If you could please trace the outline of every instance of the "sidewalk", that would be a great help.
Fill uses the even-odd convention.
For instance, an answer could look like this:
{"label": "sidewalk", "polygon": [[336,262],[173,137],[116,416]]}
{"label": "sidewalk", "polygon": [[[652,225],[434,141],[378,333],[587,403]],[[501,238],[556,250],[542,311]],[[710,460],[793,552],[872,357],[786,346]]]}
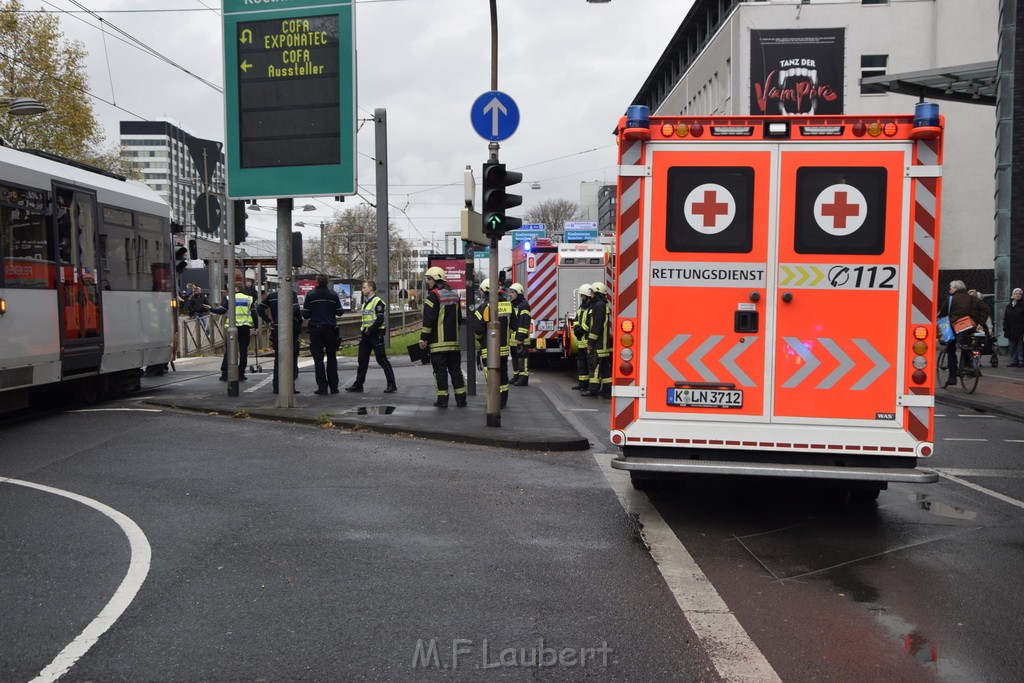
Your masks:
{"label": "sidewalk", "polygon": [[977,411],[1001,415],[1024,421],[1024,367],[1006,367],[1008,360],[1006,356],[999,356],[1000,366],[995,368],[991,367],[988,362],[989,357],[985,356],[980,379],[977,388],[973,394],[967,394],[960,385],[947,388],[937,387],[936,392],[936,402]]}
{"label": "sidewalk", "polygon": [[433,407],[436,396],[431,367],[400,358],[391,358],[399,388],[396,393],[384,394],[385,381],[381,370],[372,358],[363,393],[345,392],[343,387],[351,384],[356,374],[356,358],[339,357],[340,394],[316,396],[312,360],[304,355],[299,358],[300,371],[296,384],[296,408],[278,408],[272,389],[273,357],[260,356],[263,373],[247,373],[247,381],[239,382],[239,397],[227,396],[227,383],[218,380],[221,357],[187,358],[175,361],[175,370],[161,377],[143,377],[142,400],[147,404],[221,415],[235,415],[243,412],[252,418],[318,424],[328,420],[340,428],[409,435],[446,441],[541,451],[587,450],[590,446],[563,417],[534,379],[528,387],[510,387],[509,405],[501,411],[501,427],[488,427],[486,416],[486,388],[482,371],[476,374],[476,395],[468,398],[468,408],[457,408],[453,398],[448,409]]}

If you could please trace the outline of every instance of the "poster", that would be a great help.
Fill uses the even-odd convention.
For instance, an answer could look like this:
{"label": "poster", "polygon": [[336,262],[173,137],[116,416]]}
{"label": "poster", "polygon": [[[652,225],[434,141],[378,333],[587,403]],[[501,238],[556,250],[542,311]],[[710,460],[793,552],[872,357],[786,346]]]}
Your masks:
{"label": "poster", "polygon": [[789,30],[751,30],[750,113],[756,115],[830,115],[843,113],[844,54],[844,29],[838,28]]}

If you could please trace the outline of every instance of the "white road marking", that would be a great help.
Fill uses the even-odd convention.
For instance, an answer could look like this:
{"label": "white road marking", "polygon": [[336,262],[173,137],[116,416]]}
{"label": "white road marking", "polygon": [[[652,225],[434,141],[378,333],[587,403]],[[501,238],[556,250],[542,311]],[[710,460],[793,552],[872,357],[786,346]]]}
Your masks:
{"label": "white road marking", "polygon": [[[675,534],[651,503],[648,497],[632,488],[627,473],[610,468],[611,454],[593,452],[594,457],[626,512],[635,516],[643,526],[643,535],[650,547],[651,554],[676,601],[722,678],[731,681],[782,681]],[[603,442],[574,415],[566,412],[566,417],[582,436],[595,445]],[[556,399],[546,387],[541,387],[555,403]]]}
{"label": "white road marking", "polygon": [[163,411],[161,409],[147,408],[92,408],[90,409],[79,409],[69,410],[66,412],[77,413],[100,412],[147,412],[158,413]]}
{"label": "white road marking", "polygon": [[1024,443],[1024,439],[1004,439],[1005,442],[1010,443]]}
{"label": "white road marking", "polygon": [[997,416],[989,414],[958,414],[957,417],[965,418],[984,419],[996,419]]}
{"label": "white road marking", "polygon": [[992,490],[962,479],[955,475],[948,473],[952,470],[936,469],[940,476],[949,480],[990,496],[1007,503],[1018,507],[1024,509],[1024,502],[1010,497]]}
{"label": "white road marking", "polygon": [[[259,382],[251,386],[244,389],[244,393],[251,393],[259,390],[267,386],[267,384],[272,383],[273,377],[273,371],[272,368],[266,371],[268,374]],[[306,359],[299,362],[299,368],[312,366],[315,362],[311,359]]]}
{"label": "white road marking", "polygon": [[957,441],[980,442],[984,442],[988,440],[984,438],[966,438],[950,437],[946,437],[942,439],[945,441]]}
{"label": "white road marking", "polygon": [[570,412],[598,412],[598,409],[597,409],[572,408],[574,409],[570,409]]}
{"label": "white road marking", "polygon": [[151,562],[151,549],[145,534],[129,517],[98,501],[67,491],[27,481],[0,477],[0,482],[18,485],[69,498],[99,511],[117,523],[128,538],[131,552],[129,567],[125,577],[109,601],[100,612],[74,640],[67,645],[30,683],[49,683],[55,681],[68,671],[96,642],[103,633],[110,628],[129,606],[147,577]]}

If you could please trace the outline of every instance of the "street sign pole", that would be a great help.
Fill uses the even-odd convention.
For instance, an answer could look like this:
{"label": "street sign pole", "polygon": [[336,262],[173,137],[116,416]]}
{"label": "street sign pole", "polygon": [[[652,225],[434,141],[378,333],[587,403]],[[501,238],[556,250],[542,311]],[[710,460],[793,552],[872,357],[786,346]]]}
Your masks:
{"label": "street sign pole", "polygon": [[[501,427],[499,359],[500,346],[499,341],[500,328],[498,318],[498,236],[493,236],[490,241],[488,306],[489,318],[487,325],[486,341],[488,354],[487,361],[487,377],[486,426],[491,427]],[[498,34],[496,0],[490,0],[491,36],[491,87],[494,92],[498,90]],[[490,162],[499,162],[499,145],[495,140],[488,144]]]}
{"label": "street sign pole", "polygon": [[[239,373],[238,360],[240,352],[238,338],[235,298],[236,296],[234,231],[232,230],[228,248],[226,275],[227,284],[228,324],[226,339],[227,376],[228,380],[227,395],[234,397],[239,396]],[[234,202],[226,202],[225,213],[228,226],[234,225]],[[223,229],[221,243],[224,244],[224,231]]]}

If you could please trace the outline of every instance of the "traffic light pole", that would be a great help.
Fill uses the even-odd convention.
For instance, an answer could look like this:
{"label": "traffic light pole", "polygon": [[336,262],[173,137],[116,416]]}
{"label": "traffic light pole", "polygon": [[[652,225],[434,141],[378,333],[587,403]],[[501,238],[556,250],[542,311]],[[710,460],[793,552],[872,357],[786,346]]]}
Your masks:
{"label": "traffic light pole", "polygon": [[293,315],[292,222],[293,199],[289,198],[277,198],[277,241],[278,299],[276,324],[278,335],[277,358],[276,362],[278,377],[278,391],[276,406],[280,408],[297,407],[294,394],[295,366],[293,352],[295,341]]}
{"label": "traffic light pole", "polygon": [[[500,328],[498,316],[498,300],[499,278],[498,247],[500,234],[493,233],[490,240],[489,265],[488,318],[486,334],[487,354],[487,376],[486,423],[488,427],[501,427],[500,384]],[[498,34],[496,0],[489,0],[491,27],[491,90],[498,91]],[[499,146],[497,142],[490,142],[488,146],[490,162],[497,163],[499,159]]]}
{"label": "traffic light pole", "polygon": [[[227,313],[229,322],[226,334],[226,340],[227,375],[228,381],[227,392],[228,396],[239,397],[239,376],[238,361],[239,353],[237,324],[235,300],[235,263],[234,232],[232,228],[231,241],[228,250],[226,274],[227,284]],[[225,206],[226,218],[226,226],[222,226],[221,234],[223,244],[223,237],[227,230],[227,226],[234,226],[234,202],[227,201]]]}

